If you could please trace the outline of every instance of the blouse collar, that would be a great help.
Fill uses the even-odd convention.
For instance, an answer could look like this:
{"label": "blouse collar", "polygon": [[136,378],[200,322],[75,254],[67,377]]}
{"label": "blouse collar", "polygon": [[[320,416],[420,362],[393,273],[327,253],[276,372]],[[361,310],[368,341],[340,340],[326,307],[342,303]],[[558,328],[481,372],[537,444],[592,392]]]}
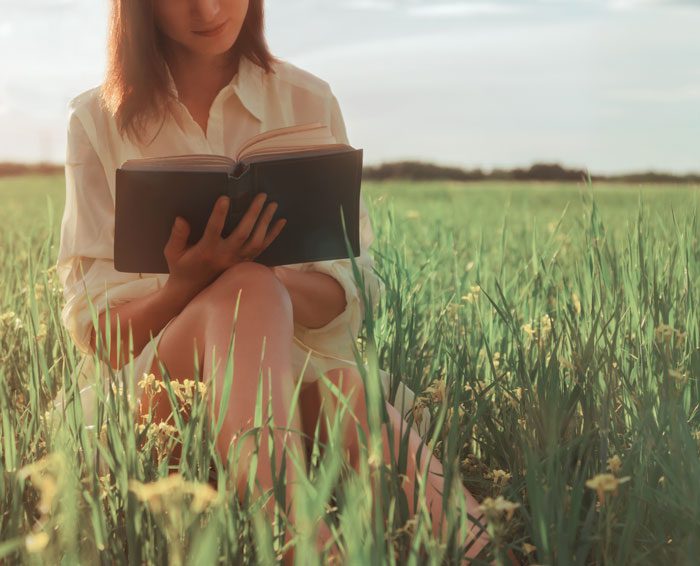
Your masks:
{"label": "blouse collar", "polygon": [[[260,121],[264,121],[264,95],[265,91],[263,82],[265,75],[264,70],[243,54],[239,61],[239,66],[238,70],[232,79],[227,85],[223,87],[222,91],[232,91],[236,93],[244,106]],[[172,75],[169,66],[166,61],[165,65],[167,74],[169,91],[178,97],[178,92]]]}

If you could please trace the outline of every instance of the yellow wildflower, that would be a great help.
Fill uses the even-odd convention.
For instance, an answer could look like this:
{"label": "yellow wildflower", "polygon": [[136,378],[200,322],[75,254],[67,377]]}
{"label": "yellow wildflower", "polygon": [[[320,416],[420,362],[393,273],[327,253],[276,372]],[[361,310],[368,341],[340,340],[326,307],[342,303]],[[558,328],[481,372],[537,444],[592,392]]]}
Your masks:
{"label": "yellow wildflower", "polygon": [[549,336],[550,336],[552,327],[552,319],[546,312],[540,319],[538,323],[532,322],[523,324],[521,328],[528,336],[528,343],[535,341],[541,347]]}
{"label": "yellow wildflower", "polygon": [[45,288],[44,284],[37,282],[34,287],[34,291],[37,302],[41,300],[44,296]]}
{"label": "yellow wildflower", "polygon": [[406,212],[406,218],[411,219],[417,219],[421,216],[419,211],[411,209]]}
{"label": "yellow wildflower", "polygon": [[47,333],[47,326],[44,322],[40,322],[39,327],[37,331],[36,337],[39,342],[43,342],[45,340]]}
{"label": "yellow wildflower", "polygon": [[668,376],[679,386],[683,386],[687,383],[688,379],[687,373],[683,372],[680,368],[678,369],[668,369]]}
{"label": "yellow wildflower", "polygon": [[494,484],[499,485],[505,485],[510,480],[512,476],[510,473],[500,469],[495,469],[495,470],[488,472],[486,476],[487,479],[492,479]]}
{"label": "yellow wildflower", "polygon": [[0,315],[0,327],[7,328],[14,330],[21,330],[24,326],[22,319],[18,317],[16,311],[6,311]]}
{"label": "yellow wildflower", "polygon": [[598,497],[601,504],[604,502],[604,492],[612,492],[615,496],[617,493],[619,484],[629,481],[632,477],[628,476],[618,478],[612,474],[608,473],[601,473],[603,474],[598,474],[592,478],[586,481],[586,486],[597,491]]}
{"label": "yellow wildflower", "polygon": [[31,533],[25,537],[25,545],[27,552],[31,554],[40,552],[48,545],[49,539],[48,534],[42,531],[37,533]]}
{"label": "yellow wildflower", "polygon": [[423,393],[423,396],[427,397],[434,403],[441,403],[445,399],[446,387],[446,381],[443,377],[443,379],[435,380],[429,385]]}
{"label": "yellow wildflower", "polygon": [[522,330],[527,334],[530,336],[534,336],[536,334],[536,330],[534,329],[530,323],[527,323],[522,325]]}
{"label": "yellow wildflower", "polygon": [[655,339],[658,341],[669,341],[673,335],[675,331],[675,329],[669,325],[665,324],[666,323],[662,323],[655,328]]}
{"label": "yellow wildflower", "polygon": [[189,508],[194,512],[199,514],[211,504],[218,504],[221,500],[219,493],[207,483],[191,482],[187,481],[179,474],[172,474],[167,477],[148,483],[143,483],[133,479],[129,481],[129,489],[155,513],[160,513],[174,505],[178,507],[185,494],[192,494],[193,498]]}
{"label": "yellow wildflower", "polygon": [[204,396],[207,391],[207,384],[201,381],[197,382],[191,379],[185,379],[181,382],[175,381],[171,382],[175,393],[183,404],[191,406],[194,400],[194,393],[196,388],[200,396]]}
{"label": "yellow wildflower", "polygon": [[467,294],[462,296],[462,300],[463,300],[469,303],[476,303],[480,295],[481,287],[478,285],[471,285],[470,290]]}
{"label": "yellow wildflower", "polygon": [[48,455],[41,459],[31,464],[26,465],[19,470],[18,475],[22,480],[29,476],[35,488],[39,490],[41,494],[38,509],[42,515],[46,515],[50,513],[55,497],[59,492],[59,488],[58,481],[62,476],[65,464],[63,453],[57,452]]}
{"label": "yellow wildflower", "polygon": [[552,325],[552,321],[551,317],[547,314],[544,314],[541,318],[540,322],[543,332],[547,332],[548,333],[551,329]]}
{"label": "yellow wildflower", "polygon": [[16,317],[16,313],[15,312],[10,310],[0,314],[0,323],[5,324],[10,323],[8,322],[13,321]]}
{"label": "yellow wildflower", "polygon": [[510,520],[513,516],[514,512],[521,505],[518,503],[514,503],[504,499],[500,494],[496,499],[490,497],[486,497],[478,509],[485,513],[486,518],[491,522],[497,519],[505,512],[506,516],[506,520]]}
{"label": "yellow wildflower", "polygon": [[581,312],[581,305],[579,297],[577,293],[573,292],[571,297],[574,309],[575,315],[579,316]]}
{"label": "yellow wildflower", "polygon": [[620,457],[618,455],[614,455],[607,460],[607,469],[614,474],[616,474],[621,470],[622,464]]}
{"label": "yellow wildflower", "polygon": [[675,337],[675,343],[677,347],[680,347],[687,337],[687,332],[675,329],[672,326],[662,323],[655,328],[655,340],[658,342],[662,342],[670,347]]}
{"label": "yellow wildflower", "polygon": [[144,389],[147,393],[152,394],[157,390],[158,390],[163,386],[162,381],[157,379],[153,373],[148,373],[144,372],[141,379],[138,381],[137,386],[142,389]]}

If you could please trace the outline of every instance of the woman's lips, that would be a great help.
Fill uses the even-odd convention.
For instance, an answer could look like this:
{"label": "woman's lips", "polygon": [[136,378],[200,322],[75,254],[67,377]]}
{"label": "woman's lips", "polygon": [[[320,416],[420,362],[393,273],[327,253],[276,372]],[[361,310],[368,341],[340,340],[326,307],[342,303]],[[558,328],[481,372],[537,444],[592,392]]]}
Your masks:
{"label": "woman's lips", "polygon": [[224,28],[228,20],[226,20],[221,24],[217,27],[207,31],[193,31],[198,35],[200,35],[209,37],[214,36],[221,32]]}

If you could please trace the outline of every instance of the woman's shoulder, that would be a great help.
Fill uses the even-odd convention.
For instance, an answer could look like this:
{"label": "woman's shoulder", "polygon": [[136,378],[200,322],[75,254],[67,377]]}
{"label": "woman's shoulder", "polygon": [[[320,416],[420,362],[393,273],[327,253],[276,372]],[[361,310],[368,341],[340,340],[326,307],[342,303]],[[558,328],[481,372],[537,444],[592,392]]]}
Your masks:
{"label": "woman's shoulder", "polygon": [[[111,172],[123,162],[130,157],[131,144],[119,135],[113,115],[104,107],[101,93],[102,85],[98,85],[81,92],[70,99],[67,105],[67,132],[70,145],[85,145],[89,144],[102,162],[106,172]],[[111,188],[113,184],[113,175],[108,175]]]}
{"label": "woman's shoulder", "polygon": [[75,116],[83,120],[86,115],[89,115],[94,122],[102,112],[102,108],[100,104],[101,92],[101,84],[79,93],[69,100],[67,107],[69,118]]}
{"label": "woman's shoulder", "polygon": [[68,101],[67,108],[67,116],[69,132],[79,122],[94,145],[100,137],[104,137],[114,129],[113,120],[110,113],[106,111],[102,102],[101,91],[101,84],[81,92]]}
{"label": "woman's shoulder", "polygon": [[101,86],[97,85],[76,95],[69,101],[68,106],[71,109],[92,105],[99,99]]}
{"label": "woman's shoulder", "polygon": [[295,89],[303,90],[320,97],[329,98],[332,96],[331,86],[328,82],[311,72],[284,59],[280,59],[272,64],[275,72],[273,76],[275,80],[279,81]]}

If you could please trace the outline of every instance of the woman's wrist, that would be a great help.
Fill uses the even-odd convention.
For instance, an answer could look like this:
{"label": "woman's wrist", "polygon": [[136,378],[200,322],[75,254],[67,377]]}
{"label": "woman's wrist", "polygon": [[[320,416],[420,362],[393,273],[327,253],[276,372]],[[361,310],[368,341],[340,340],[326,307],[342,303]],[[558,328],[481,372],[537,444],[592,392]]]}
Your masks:
{"label": "woman's wrist", "polygon": [[179,314],[187,305],[201,290],[193,285],[174,279],[168,278],[165,284],[160,290],[164,301],[171,305],[175,315]]}

